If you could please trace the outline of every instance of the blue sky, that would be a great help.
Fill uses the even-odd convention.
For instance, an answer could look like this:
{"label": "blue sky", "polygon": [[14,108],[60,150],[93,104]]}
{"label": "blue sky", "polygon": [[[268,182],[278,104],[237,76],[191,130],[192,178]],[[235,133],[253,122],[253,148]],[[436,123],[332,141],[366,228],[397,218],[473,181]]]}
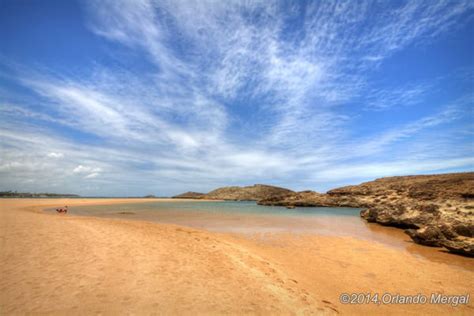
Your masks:
{"label": "blue sky", "polygon": [[145,0],[123,1],[44,1],[4,0],[0,6],[0,190],[67,192],[85,195],[169,195],[191,190],[204,192],[223,185],[274,184],[298,190],[309,189],[319,191],[385,176],[465,171],[474,170],[474,130],[473,97],[474,92],[473,1],[161,1]]}

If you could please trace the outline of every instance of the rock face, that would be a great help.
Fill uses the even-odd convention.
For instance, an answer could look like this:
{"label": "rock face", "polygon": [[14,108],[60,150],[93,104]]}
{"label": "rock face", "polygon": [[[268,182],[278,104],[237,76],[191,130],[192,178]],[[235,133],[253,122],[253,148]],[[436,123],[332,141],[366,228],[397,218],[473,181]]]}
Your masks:
{"label": "rock face", "polygon": [[326,195],[310,191],[297,192],[258,201],[262,205],[303,206],[346,206],[364,208],[360,215],[367,221],[407,229],[406,233],[417,243],[429,246],[444,247],[452,252],[474,257],[474,173],[464,173],[415,176],[391,177],[383,178],[353,186],[348,186],[328,191]]}
{"label": "rock face", "polygon": [[183,193],[172,197],[172,198],[189,199],[198,199],[202,198],[205,194],[196,192],[188,191],[190,192]]}
{"label": "rock face", "polygon": [[296,192],[272,197],[260,200],[256,203],[260,205],[275,206],[307,207],[363,207],[367,205],[364,201],[348,196],[335,196],[327,194],[324,194],[308,190],[306,191]]}
{"label": "rock face", "polygon": [[264,199],[276,198],[290,194],[295,193],[292,191],[287,189],[274,186],[255,184],[257,185],[243,187],[235,186],[219,188],[210,192],[201,197],[207,199],[230,200],[247,200],[256,201]]}
{"label": "rock face", "polygon": [[257,204],[261,205],[274,206],[299,207],[306,207],[329,206],[334,206],[335,204],[334,199],[326,194],[323,194],[312,191],[303,191],[299,192],[292,192],[265,198],[258,201]]}

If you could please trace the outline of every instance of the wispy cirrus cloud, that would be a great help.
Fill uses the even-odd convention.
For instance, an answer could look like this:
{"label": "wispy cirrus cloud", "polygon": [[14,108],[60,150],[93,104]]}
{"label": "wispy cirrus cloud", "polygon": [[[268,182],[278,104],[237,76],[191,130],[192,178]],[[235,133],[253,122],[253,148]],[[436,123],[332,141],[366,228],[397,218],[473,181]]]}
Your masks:
{"label": "wispy cirrus cloud", "polygon": [[[295,2],[265,1],[141,1],[84,1],[87,28],[106,42],[114,44],[130,60],[120,61],[117,56],[109,56],[115,63],[98,63],[86,72],[58,73],[47,68],[27,69],[10,65],[7,80],[16,82],[32,94],[34,101],[13,96],[2,101],[2,148],[9,148],[0,161],[0,171],[6,179],[3,184],[16,183],[11,174],[29,179],[44,177],[54,183],[66,183],[80,175],[79,183],[88,183],[91,192],[97,191],[120,194],[127,191],[119,183],[125,179],[138,193],[145,186],[168,193],[186,189],[205,190],[221,184],[263,182],[292,186],[296,182],[317,189],[328,189],[316,177],[344,180],[344,166],[353,164],[350,174],[357,173],[361,179],[399,173],[433,171],[474,166],[468,158],[473,152],[461,145],[469,138],[460,134],[473,129],[466,121],[472,101],[469,90],[433,104],[432,109],[426,110],[428,99],[444,84],[437,78],[418,79],[405,83],[379,84],[373,76],[383,72],[384,64],[399,52],[412,47],[427,45],[468,23],[474,6],[470,1],[405,2],[383,3],[372,1]],[[401,108],[412,109],[421,106],[425,109],[412,117],[401,118],[371,131],[355,125],[366,116]],[[417,139],[443,145],[427,155]],[[415,158],[409,161],[411,168],[404,170],[408,160],[398,158],[400,152],[409,152]],[[434,157],[440,156],[446,161],[435,168]],[[432,131],[446,128],[446,135],[442,137]],[[46,172],[58,166],[65,172]],[[462,128],[451,127],[456,121]],[[455,156],[445,153],[448,147]],[[363,124],[371,124],[368,117]]]}

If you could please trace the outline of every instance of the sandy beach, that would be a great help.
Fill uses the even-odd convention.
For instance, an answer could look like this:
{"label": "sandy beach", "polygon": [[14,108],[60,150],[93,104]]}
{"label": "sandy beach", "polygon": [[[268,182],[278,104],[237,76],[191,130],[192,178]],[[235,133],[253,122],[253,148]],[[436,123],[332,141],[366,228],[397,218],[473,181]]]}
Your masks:
{"label": "sandy beach", "polygon": [[[0,315],[23,314],[195,314],[289,314],[398,315],[440,315],[445,314],[472,315],[474,311],[473,297],[474,267],[471,259],[443,253],[460,264],[452,265],[427,259],[416,252],[401,251],[378,243],[347,237],[308,235],[276,234],[264,239],[254,239],[167,224],[43,213],[43,208],[67,205],[105,204],[147,201],[151,199],[2,199],[0,207]],[[466,305],[404,304],[379,305],[371,304],[340,304],[339,299],[340,293],[369,293],[409,295],[439,293],[450,295],[471,294],[470,303]]]}

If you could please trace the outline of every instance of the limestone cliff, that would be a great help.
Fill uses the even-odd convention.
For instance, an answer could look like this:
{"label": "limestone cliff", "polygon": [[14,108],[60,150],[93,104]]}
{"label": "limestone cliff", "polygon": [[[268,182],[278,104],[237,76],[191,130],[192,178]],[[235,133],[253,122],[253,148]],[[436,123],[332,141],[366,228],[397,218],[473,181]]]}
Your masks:
{"label": "limestone cliff", "polygon": [[417,243],[430,246],[439,246],[447,248],[449,251],[469,256],[474,256],[474,172],[462,173],[414,176],[391,177],[383,178],[357,185],[343,187],[329,191],[325,194],[309,191],[297,192],[265,199],[258,201],[262,205],[305,206],[347,206],[364,208],[360,215],[367,221],[407,229],[406,233]]}

